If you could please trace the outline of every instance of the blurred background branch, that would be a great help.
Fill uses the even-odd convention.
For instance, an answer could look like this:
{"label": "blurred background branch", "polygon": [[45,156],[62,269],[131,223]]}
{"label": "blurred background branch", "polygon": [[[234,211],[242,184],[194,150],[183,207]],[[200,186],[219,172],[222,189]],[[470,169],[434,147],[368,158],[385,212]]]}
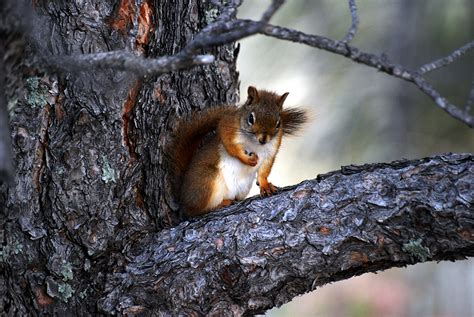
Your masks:
{"label": "blurred background branch", "polygon": [[473,79],[472,85],[468,99],[467,104],[466,102],[465,112],[468,113],[470,112],[472,107],[474,104],[474,81]]}
{"label": "blurred background branch", "polygon": [[358,29],[359,21],[358,13],[357,12],[357,8],[355,0],[348,0],[349,7],[352,21],[351,26],[346,35],[342,41],[345,43],[349,43],[354,37]]}
{"label": "blurred background branch", "polygon": [[452,63],[465,54],[470,50],[474,48],[474,41],[472,41],[453,51],[452,53],[445,57],[432,62],[430,62],[422,66],[418,69],[418,73],[422,75],[448,65]]}
{"label": "blurred background branch", "polygon": [[[311,35],[291,29],[272,25],[268,25],[262,30],[262,34],[280,39],[304,44],[334,53],[350,59],[355,62],[369,66],[393,76],[415,84],[418,88],[432,99],[436,105],[445,111],[452,117],[464,123],[474,129],[474,117],[468,113],[463,111],[445,98],[419,74],[404,66],[391,63],[386,55],[380,56],[362,51],[357,48],[348,45],[343,42],[316,35]],[[248,21],[249,25],[255,22]]]}

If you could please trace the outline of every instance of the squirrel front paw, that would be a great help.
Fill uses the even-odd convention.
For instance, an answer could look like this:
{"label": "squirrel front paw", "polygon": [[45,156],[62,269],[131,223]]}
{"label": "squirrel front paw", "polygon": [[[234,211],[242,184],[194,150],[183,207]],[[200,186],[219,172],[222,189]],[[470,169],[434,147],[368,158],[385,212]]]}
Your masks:
{"label": "squirrel front paw", "polygon": [[244,163],[253,167],[257,165],[258,161],[258,155],[256,153],[252,152],[248,153],[250,152],[245,151],[246,157]]}

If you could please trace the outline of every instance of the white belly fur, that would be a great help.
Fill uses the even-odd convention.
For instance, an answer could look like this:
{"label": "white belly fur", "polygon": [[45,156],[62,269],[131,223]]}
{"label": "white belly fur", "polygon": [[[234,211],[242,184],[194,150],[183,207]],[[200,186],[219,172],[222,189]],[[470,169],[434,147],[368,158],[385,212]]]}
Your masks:
{"label": "white belly fur", "polygon": [[220,162],[219,166],[220,172],[216,180],[211,204],[219,205],[224,199],[235,200],[240,200],[245,198],[248,194],[256,177],[257,172],[263,162],[274,156],[277,150],[276,145],[276,138],[273,138],[270,142],[264,145],[256,144],[252,142],[238,142],[242,143],[247,151],[257,153],[259,159],[257,165],[254,167],[244,164],[238,159],[229,155],[221,144],[219,151],[220,155]]}

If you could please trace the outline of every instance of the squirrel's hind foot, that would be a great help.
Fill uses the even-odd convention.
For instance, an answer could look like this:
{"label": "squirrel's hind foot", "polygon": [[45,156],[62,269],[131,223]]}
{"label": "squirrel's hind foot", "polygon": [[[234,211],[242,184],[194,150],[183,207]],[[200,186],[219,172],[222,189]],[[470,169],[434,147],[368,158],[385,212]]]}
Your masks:
{"label": "squirrel's hind foot", "polygon": [[268,182],[266,185],[260,185],[260,196],[263,197],[267,197],[272,195],[277,192],[278,192],[278,188],[271,183]]}

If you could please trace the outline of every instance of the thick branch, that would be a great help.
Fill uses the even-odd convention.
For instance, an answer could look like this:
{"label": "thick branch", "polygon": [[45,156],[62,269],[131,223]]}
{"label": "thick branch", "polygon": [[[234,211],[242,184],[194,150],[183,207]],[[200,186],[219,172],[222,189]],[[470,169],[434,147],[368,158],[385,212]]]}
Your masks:
{"label": "thick branch", "polygon": [[236,315],[257,313],[290,301],[295,296],[312,290],[319,286],[365,273],[422,262],[461,259],[474,254],[474,154],[449,154],[425,159],[359,166],[350,166],[283,190],[280,194],[266,199],[250,199],[227,209],[165,231],[136,239],[122,251],[128,260],[120,273],[112,273],[107,277],[106,296],[99,301],[101,309],[110,313],[125,313],[149,310],[166,314],[193,314]]}

